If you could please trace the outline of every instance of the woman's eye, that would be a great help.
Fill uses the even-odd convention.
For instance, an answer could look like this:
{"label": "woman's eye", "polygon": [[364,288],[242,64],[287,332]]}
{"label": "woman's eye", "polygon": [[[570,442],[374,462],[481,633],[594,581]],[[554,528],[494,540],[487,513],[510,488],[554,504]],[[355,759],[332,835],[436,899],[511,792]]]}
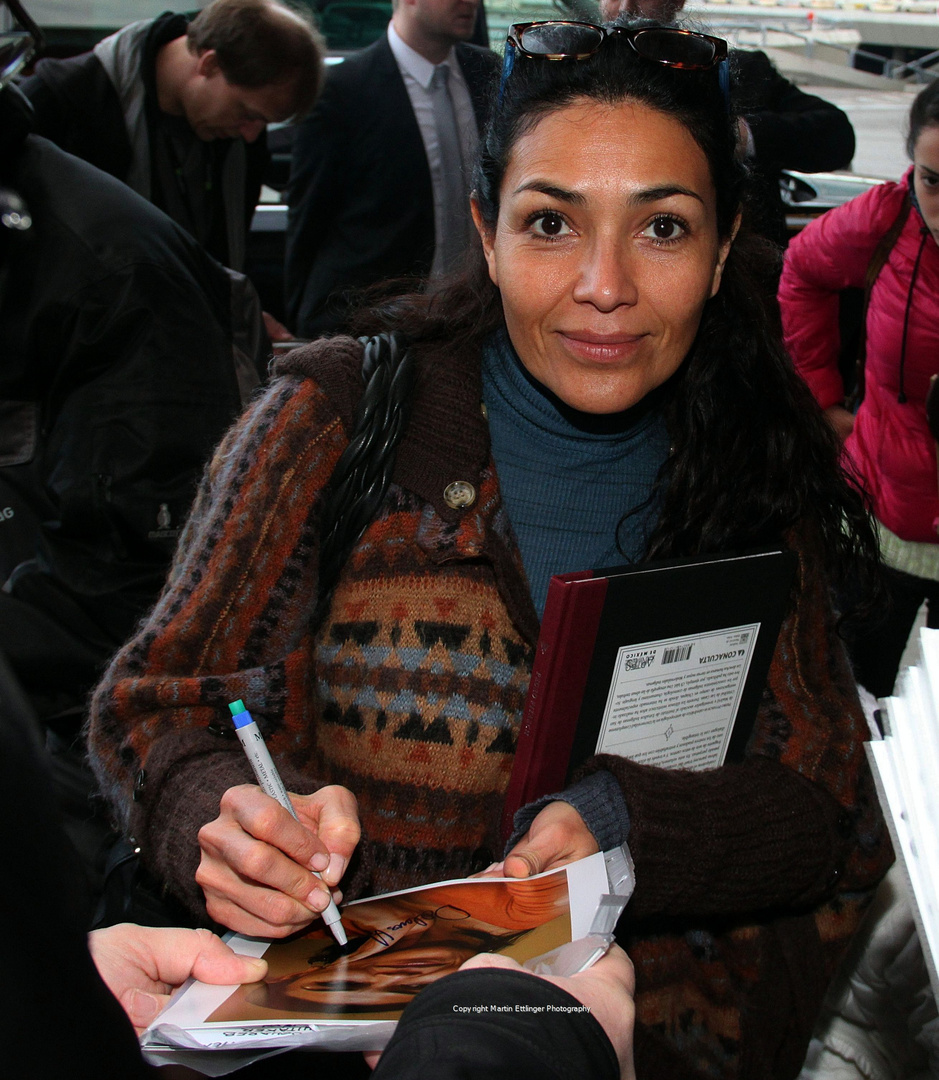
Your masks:
{"label": "woman's eye", "polygon": [[538,235],[553,237],[565,235],[571,231],[563,217],[558,213],[549,211],[540,214],[532,220],[531,224],[534,232]]}
{"label": "woman's eye", "polygon": [[667,241],[679,239],[685,232],[683,225],[673,217],[657,217],[647,226],[642,235],[660,241]]}

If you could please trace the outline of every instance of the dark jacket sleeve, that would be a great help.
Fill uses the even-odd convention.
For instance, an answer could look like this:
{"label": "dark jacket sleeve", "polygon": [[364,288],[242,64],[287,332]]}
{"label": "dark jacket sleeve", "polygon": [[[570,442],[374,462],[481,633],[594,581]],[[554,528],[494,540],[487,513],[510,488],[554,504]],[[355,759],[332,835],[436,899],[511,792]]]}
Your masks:
{"label": "dark jacket sleeve", "polygon": [[[5,854],[13,886],[0,890],[0,917],[9,931],[4,947],[4,979],[0,997],[0,1033],[6,1070],[39,1079],[67,1076],[79,1080],[96,1080],[104,1074],[134,1080],[159,1075],[143,1063],[132,1026],[99,976],[87,949],[86,932],[89,911],[82,867],[54,812],[55,797],[36,732],[36,727],[4,661],[0,657],[0,785],[5,819],[17,822],[5,837]],[[54,1034],[43,1030],[44,1023],[54,1024]]]}
{"label": "dark jacket sleeve", "polygon": [[[76,606],[118,645],[157,596],[205,461],[241,406],[231,344],[231,286],[227,275],[168,219],[120,183],[33,136],[21,156],[15,178],[35,217],[34,235],[22,249],[21,272],[3,297],[4,341],[13,341],[4,379],[13,379],[10,368],[22,368],[8,396],[38,402],[43,410],[37,499],[50,505],[40,541],[42,568],[29,582],[30,594],[42,609],[61,613]],[[17,591],[26,590],[27,581],[18,578]]]}
{"label": "dark jacket sleeve", "polygon": [[289,205],[285,260],[285,285],[288,324],[299,334],[308,334],[313,317],[331,289],[323,281],[329,267],[315,266],[322,253],[324,239],[340,214],[346,196],[346,169],[355,155],[349,130],[343,119],[343,88],[333,79],[327,78],[323,91],[311,114],[298,125],[292,153],[288,200]]}
{"label": "dark jacket sleeve", "polygon": [[735,51],[733,55],[735,67],[734,87],[738,105],[750,126],[754,142],[756,166],[761,173],[770,174],[783,169],[816,172],[843,168],[850,164],[855,148],[855,136],[850,120],[842,110],[824,99],[806,93],[779,73],[766,54],[759,52]]}
{"label": "dark jacket sleeve", "polygon": [[520,972],[490,969],[454,973],[424,989],[405,1010],[392,1039],[373,1074],[376,1080],[417,1080],[423,1078],[438,1080],[568,1080],[572,1077],[589,1077],[593,1080],[617,1080],[620,1074],[613,1047],[600,1025],[575,998],[548,981]]}

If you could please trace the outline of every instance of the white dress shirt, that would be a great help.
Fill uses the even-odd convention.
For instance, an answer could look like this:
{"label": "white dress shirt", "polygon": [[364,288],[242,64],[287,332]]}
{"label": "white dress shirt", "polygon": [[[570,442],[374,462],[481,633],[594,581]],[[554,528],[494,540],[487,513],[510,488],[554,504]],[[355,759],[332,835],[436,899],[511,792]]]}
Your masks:
{"label": "white dress shirt", "polygon": [[[388,28],[388,39],[406,87],[422,137],[428,162],[434,196],[434,213],[435,235],[440,236],[444,229],[441,190],[441,158],[429,87],[436,66],[405,43],[390,22]],[[476,152],[479,136],[471,97],[455,52],[453,47],[444,62],[449,68],[449,87],[459,130],[459,136],[465,172],[465,185],[468,197],[471,181],[471,172]],[[438,257],[438,245],[430,275],[437,276],[441,270]]]}

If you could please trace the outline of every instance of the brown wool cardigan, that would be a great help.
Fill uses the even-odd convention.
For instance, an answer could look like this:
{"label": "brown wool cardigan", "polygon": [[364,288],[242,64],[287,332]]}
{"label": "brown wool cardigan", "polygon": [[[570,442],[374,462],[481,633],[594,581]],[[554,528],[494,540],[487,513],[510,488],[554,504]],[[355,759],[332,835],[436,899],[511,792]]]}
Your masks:
{"label": "brown wool cardigan", "polygon": [[[359,798],[364,834],[357,864],[344,883],[350,897],[465,874],[498,851],[498,819],[539,627],[500,496],[481,410],[479,355],[457,346],[444,357],[423,356],[411,419],[400,447],[392,490],[343,571],[327,620],[312,639],[306,626],[316,582],[318,499],[346,440],[360,386],[361,348],[349,338],[316,341],[284,358],[271,385],[222,441],[198,495],[165,591],[151,615],[113,661],[95,695],[89,737],[93,765],[105,791],[153,871],[204,918],[204,907],[195,882],[198,827],[215,817],[223,790],[252,779],[239,745],[209,732],[231,699],[242,697],[262,727],[290,790],[309,793],[324,783],[345,783]],[[629,810],[638,885],[619,930],[637,973],[637,1071],[641,1077],[796,1077],[827,980],[892,856],[863,753],[866,728],[815,557],[800,549],[799,586],[783,627],[746,762],[705,773],[669,772],[603,756],[588,762],[584,773],[606,768],[619,782]],[[450,509],[443,492],[455,479],[472,483],[477,499],[467,508]]]}

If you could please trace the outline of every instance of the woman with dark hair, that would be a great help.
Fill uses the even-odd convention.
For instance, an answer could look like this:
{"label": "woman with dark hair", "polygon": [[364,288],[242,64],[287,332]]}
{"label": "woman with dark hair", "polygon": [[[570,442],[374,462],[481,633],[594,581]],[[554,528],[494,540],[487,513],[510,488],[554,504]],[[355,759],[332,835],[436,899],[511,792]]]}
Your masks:
{"label": "woman with dark hair", "polygon": [[[270,388],[224,439],[200,492],[164,596],[140,632],[115,659],[95,699],[90,739],[96,772],[150,865],[193,908],[245,933],[284,936],[309,922],[327,901],[311,867],[336,886],[359,838],[353,791],[365,834],[343,884],[349,892],[391,890],[480,870],[492,857],[548,579],[554,573],[652,557],[694,556],[781,542],[797,552],[799,571],[745,762],[705,772],[671,772],[608,756],[590,759],[574,787],[525,815],[504,872],[517,877],[629,840],[638,883],[620,934],[636,958],[638,1075],[795,1077],[827,979],[891,856],[862,750],[866,727],[829,604],[829,585],[841,572],[875,564],[875,542],[859,494],[840,473],[837,443],[787,359],[754,281],[764,272],[740,215],[746,180],[735,158],[736,121],[727,105],[722,40],[641,21],[609,29],[557,22],[513,29],[497,108],[481,152],[473,208],[483,255],[461,280],[368,312],[367,330],[398,330],[417,357],[416,384],[389,491],[343,566],[324,617],[311,628],[329,477],[346,444],[361,386],[362,343],[347,337],[319,341],[285,357]],[[239,697],[253,710],[291,791],[303,827],[253,786],[238,744],[212,733],[227,702]]]}
{"label": "woman with dark hair", "polygon": [[[899,182],[882,184],[822,216],[796,237],[786,257],[779,293],[786,343],[796,365],[844,446],[846,455],[871,494],[886,571],[889,606],[882,616],[851,636],[850,650],[859,680],[877,697],[891,694],[910,632],[923,600],[928,602],[928,626],[939,626],[939,496],[935,434],[939,428],[939,411],[930,422],[926,405],[932,379],[939,371],[939,82],[934,80],[917,95],[910,110],[907,150],[913,165]],[[867,300],[859,390],[862,401],[847,403],[839,365],[838,294],[847,287],[863,287],[876,274]]]}

